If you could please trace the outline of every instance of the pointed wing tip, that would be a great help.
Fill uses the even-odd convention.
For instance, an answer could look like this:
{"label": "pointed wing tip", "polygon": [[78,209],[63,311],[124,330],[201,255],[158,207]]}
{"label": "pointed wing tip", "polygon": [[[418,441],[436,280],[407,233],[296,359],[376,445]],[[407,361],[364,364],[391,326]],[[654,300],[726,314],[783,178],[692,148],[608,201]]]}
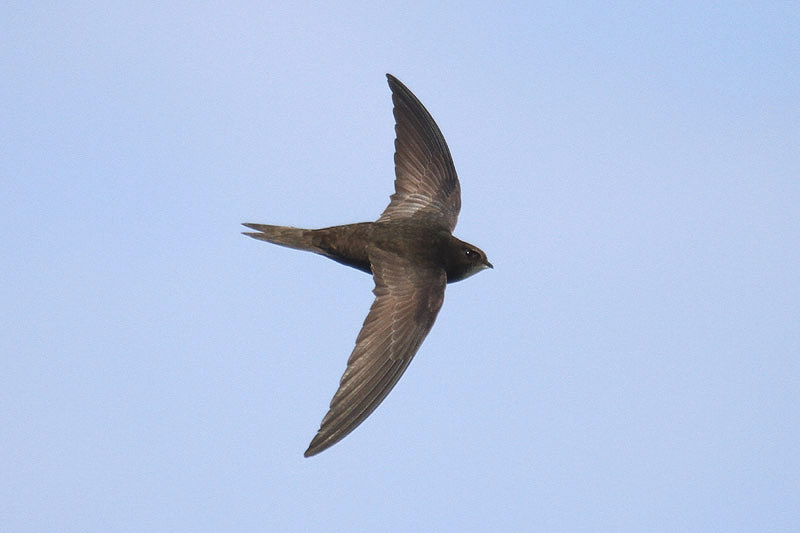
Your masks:
{"label": "pointed wing tip", "polygon": [[336,441],[327,443],[324,442],[324,439],[319,439],[319,432],[312,440],[307,449],[303,454],[306,458],[314,456],[325,450],[331,446],[336,443]]}
{"label": "pointed wing tip", "polygon": [[395,92],[395,88],[399,87],[408,90],[405,86],[400,80],[390,73],[386,73],[386,78],[392,92]]}

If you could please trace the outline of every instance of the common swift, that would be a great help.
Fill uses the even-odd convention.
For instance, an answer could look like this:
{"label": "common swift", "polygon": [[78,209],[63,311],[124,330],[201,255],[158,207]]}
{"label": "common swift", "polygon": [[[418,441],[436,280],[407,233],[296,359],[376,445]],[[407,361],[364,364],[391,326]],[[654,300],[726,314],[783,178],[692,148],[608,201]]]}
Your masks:
{"label": "common swift", "polygon": [[475,246],[459,240],[452,235],[461,206],[460,185],[446,141],[429,112],[408,88],[393,76],[386,74],[392,95],[395,124],[395,190],[388,205],[376,222],[356,223],[314,230],[250,223],[243,224],[257,232],[243,232],[248,236],[283,246],[318,253],[345,265],[373,274],[375,299],[359,333],[338,388],[315,436],[303,455],[307,457],[320,453],[345,437],[370,415],[389,393],[404,372],[433,325],[443,301],[446,284],[462,280],[486,268],[493,268],[485,253]]}

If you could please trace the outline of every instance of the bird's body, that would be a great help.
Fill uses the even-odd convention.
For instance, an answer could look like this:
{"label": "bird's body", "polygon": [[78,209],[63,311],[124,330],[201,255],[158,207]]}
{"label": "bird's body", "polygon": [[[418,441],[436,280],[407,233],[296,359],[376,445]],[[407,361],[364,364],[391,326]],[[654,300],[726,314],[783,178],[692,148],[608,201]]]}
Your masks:
{"label": "bird's body", "polygon": [[454,237],[448,232],[425,223],[414,221],[398,222],[371,222],[351,224],[313,230],[290,227],[247,223],[246,226],[257,231],[244,233],[251,237],[291,248],[309,251],[320,254],[340,263],[368,273],[372,273],[369,249],[374,248],[407,258],[419,267],[444,268],[449,283],[461,280],[471,274],[470,263],[465,264],[458,259],[464,249],[471,246]]}
{"label": "bird's body", "polygon": [[452,236],[460,208],[460,187],[446,142],[429,113],[409,90],[393,76],[387,75],[393,96],[396,123],[395,190],[389,205],[377,221],[344,225],[314,230],[280,226],[246,223],[254,232],[245,232],[248,236],[287,247],[314,252],[373,275],[376,297],[359,334],[336,393],[316,435],[304,455],[309,456],[320,452],[342,439],[367,417],[386,396],[403,373],[432,326],[443,302],[445,285],[465,278],[491,265],[481,250]]}

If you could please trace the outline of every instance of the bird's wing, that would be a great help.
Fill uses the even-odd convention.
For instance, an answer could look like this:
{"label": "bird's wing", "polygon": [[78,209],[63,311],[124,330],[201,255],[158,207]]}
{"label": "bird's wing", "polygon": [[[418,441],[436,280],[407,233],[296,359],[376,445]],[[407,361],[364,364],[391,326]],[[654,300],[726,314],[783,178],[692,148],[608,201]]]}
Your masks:
{"label": "bird's wing", "polygon": [[341,440],[369,416],[388,394],[402,375],[433,325],[444,298],[446,276],[443,270],[423,269],[392,253],[373,248],[370,252],[375,287],[373,291],[376,297],[364,322],[337,391],[331,401],[329,410],[323,419],[320,428],[305,453],[306,457],[317,454]]}
{"label": "bird's wing", "polygon": [[378,221],[389,221],[418,216],[435,219],[452,232],[456,224],[461,204],[460,187],[455,168],[446,141],[431,115],[408,88],[391,75],[387,74],[388,81],[392,94],[395,122],[395,193],[391,195],[389,204]]}

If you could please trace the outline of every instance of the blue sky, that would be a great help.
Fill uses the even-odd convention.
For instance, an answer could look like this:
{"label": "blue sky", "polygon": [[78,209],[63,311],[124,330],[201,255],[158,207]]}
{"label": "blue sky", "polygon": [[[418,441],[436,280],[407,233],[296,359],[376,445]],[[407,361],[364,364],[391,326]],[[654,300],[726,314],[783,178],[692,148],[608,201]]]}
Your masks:
{"label": "blue sky", "polygon": [[[274,6],[270,3],[73,3],[55,6],[34,2],[0,7],[0,154],[2,257],[0,363],[0,530],[10,531],[796,531],[800,526],[800,102],[800,9],[792,2],[541,4],[400,3]],[[372,416],[344,441],[311,460],[301,457],[332,396],[372,297],[370,276],[319,257],[256,242],[238,234],[244,221],[316,227],[376,219],[393,189],[393,123],[386,71],[406,82],[433,114],[449,143],[462,184],[463,206],[456,235],[485,249],[496,268],[449,287],[437,323],[401,382]]]}

